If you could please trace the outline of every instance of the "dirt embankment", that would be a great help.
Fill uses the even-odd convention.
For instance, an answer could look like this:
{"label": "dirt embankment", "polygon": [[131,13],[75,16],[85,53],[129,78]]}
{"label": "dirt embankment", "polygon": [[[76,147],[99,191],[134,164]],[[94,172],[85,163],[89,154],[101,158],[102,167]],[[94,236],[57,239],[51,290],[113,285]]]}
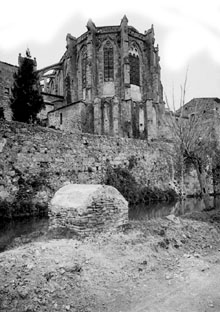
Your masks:
{"label": "dirt embankment", "polygon": [[0,311],[27,311],[31,312],[38,311],[111,312],[144,312],[149,311],[156,312],[196,311],[200,312],[215,311],[220,311],[220,284],[219,280],[220,268],[220,240],[219,213],[214,212],[207,214],[195,214],[191,216],[194,220],[186,218],[169,220],[168,218],[148,221],[144,223],[132,222],[125,228],[116,230],[83,240],[71,239],[46,239],[42,237],[28,244],[0,253]]}

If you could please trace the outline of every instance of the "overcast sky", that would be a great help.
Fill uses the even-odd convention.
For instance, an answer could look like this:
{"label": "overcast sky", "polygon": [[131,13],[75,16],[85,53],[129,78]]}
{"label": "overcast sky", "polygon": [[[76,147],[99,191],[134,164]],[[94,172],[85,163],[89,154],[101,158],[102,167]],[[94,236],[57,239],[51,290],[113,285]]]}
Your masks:
{"label": "overcast sky", "polygon": [[67,0],[9,0],[1,2],[0,35],[0,60],[6,62],[17,65],[18,52],[24,54],[27,47],[30,49],[32,56],[37,58],[38,68],[58,62],[65,51],[65,40],[67,32],[77,37],[86,31],[86,24],[90,17],[97,26],[112,25],[119,25],[122,17],[126,14],[130,24],[142,33],[154,24],[156,42],[159,46],[159,52],[161,59],[161,73],[164,89],[171,103],[173,89],[177,104],[179,100],[179,94],[180,86],[183,82],[188,67],[188,77],[186,93],[186,101],[196,97],[220,97],[220,0],[145,0],[125,1],[113,0],[109,1],[99,0],[85,0],[81,1]]}

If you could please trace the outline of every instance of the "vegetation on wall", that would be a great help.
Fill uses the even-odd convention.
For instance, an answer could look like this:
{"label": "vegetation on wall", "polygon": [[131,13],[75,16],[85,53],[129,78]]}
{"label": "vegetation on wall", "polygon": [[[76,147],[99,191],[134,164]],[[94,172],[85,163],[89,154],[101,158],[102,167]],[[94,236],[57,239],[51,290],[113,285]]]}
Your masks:
{"label": "vegetation on wall", "polygon": [[[161,192],[157,189],[166,189],[172,177],[171,171],[168,165],[166,154],[161,152],[158,148],[150,147],[145,141],[131,140],[101,136],[82,135],[62,134],[61,132],[16,122],[3,122],[0,127],[4,134],[3,145],[0,160],[0,195],[2,199],[7,199],[8,203],[2,203],[1,208],[0,216],[15,217],[19,216],[19,210],[22,217],[27,211],[27,215],[38,213],[38,193],[48,195],[47,200],[43,204],[47,209],[47,204],[55,192],[66,183],[92,183],[96,184],[104,181],[104,177],[107,168],[109,173],[105,177],[107,184],[113,185],[117,182],[116,188],[127,198],[130,203],[134,204],[142,202],[147,204],[152,201],[165,200],[170,200],[171,196],[166,192]],[[113,168],[109,166],[110,163],[114,165],[121,164],[121,167]],[[5,206],[5,213],[2,212]]]}
{"label": "vegetation on wall", "polygon": [[33,174],[25,177],[18,169],[17,174],[19,175],[18,184],[18,190],[13,201],[14,202],[10,202],[5,200],[0,200],[0,216],[1,220],[4,219],[11,219],[23,217],[31,217],[36,216],[38,217],[43,216],[47,216],[48,209],[48,205],[47,200],[41,199],[35,202],[35,197],[41,192],[45,189],[50,189],[50,185],[48,181],[48,175],[46,171],[41,171],[37,174],[33,175]]}
{"label": "vegetation on wall", "polygon": [[[122,194],[129,203],[130,206],[142,204],[146,204],[147,205],[152,202],[161,201],[172,201],[176,200],[177,196],[174,190],[170,189],[163,191],[157,188],[152,189],[144,185],[140,185],[131,174],[129,169],[120,167],[120,166],[115,168],[108,166],[106,173],[105,179],[104,180],[104,184],[113,186]],[[133,168],[133,164],[131,167]]]}

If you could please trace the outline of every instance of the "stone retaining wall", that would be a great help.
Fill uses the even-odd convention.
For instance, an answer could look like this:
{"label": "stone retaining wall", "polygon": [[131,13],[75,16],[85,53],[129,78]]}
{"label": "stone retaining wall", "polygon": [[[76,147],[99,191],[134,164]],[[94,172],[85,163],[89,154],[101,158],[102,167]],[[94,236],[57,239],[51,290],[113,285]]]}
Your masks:
{"label": "stone retaining wall", "polygon": [[159,144],[153,143],[150,145],[144,140],[139,140],[124,138],[116,138],[105,136],[93,135],[76,133],[72,134],[66,133],[56,130],[40,127],[35,127],[22,123],[1,121],[0,126],[0,141],[2,147],[0,151],[0,198],[13,201],[24,183],[25,181],[26,193],[32,194],[33,200],[48,202],[52,195],[61,187],[68,183],[99,184],[103,182],[106,172],[107,165],[111,165],[112,167],[123,166],[130,169],[133,176],[141,183],[153,188],[155,186],[161,189],[166,189],[173,177],[172,160],[162,149]]}

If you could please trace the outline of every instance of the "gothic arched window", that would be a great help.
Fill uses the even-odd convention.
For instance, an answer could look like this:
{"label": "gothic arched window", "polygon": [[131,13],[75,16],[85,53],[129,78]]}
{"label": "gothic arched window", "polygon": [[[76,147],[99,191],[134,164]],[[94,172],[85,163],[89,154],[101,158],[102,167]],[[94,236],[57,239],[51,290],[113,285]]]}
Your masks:
{"label": "gothic arched window", "polygon": [[86,86],[86,71],[87,59],[87,55],[86,51],[83,51],[82,56],[82,65],[81,63],[82,69],[82,87],[85,88]]}
{"label": "gothic arched window", "polygon": [[113,47],[109,41],[107,41],[103,49],[104,53],[104,81],[113,81],[114,79],[114,56]]}
{"label": "gothic arched window", "polygon": [[55,93],[55,87],[54,80],[51,79],[50,89],[50,93]]}
{"label": "gothic arched window", "polygon": [[140,84],[140,64],[138,52],[137,48],[134,46],[132,46],[129,51],[129,55],[130,73],[130,84],[137,85],[139,86]]}

